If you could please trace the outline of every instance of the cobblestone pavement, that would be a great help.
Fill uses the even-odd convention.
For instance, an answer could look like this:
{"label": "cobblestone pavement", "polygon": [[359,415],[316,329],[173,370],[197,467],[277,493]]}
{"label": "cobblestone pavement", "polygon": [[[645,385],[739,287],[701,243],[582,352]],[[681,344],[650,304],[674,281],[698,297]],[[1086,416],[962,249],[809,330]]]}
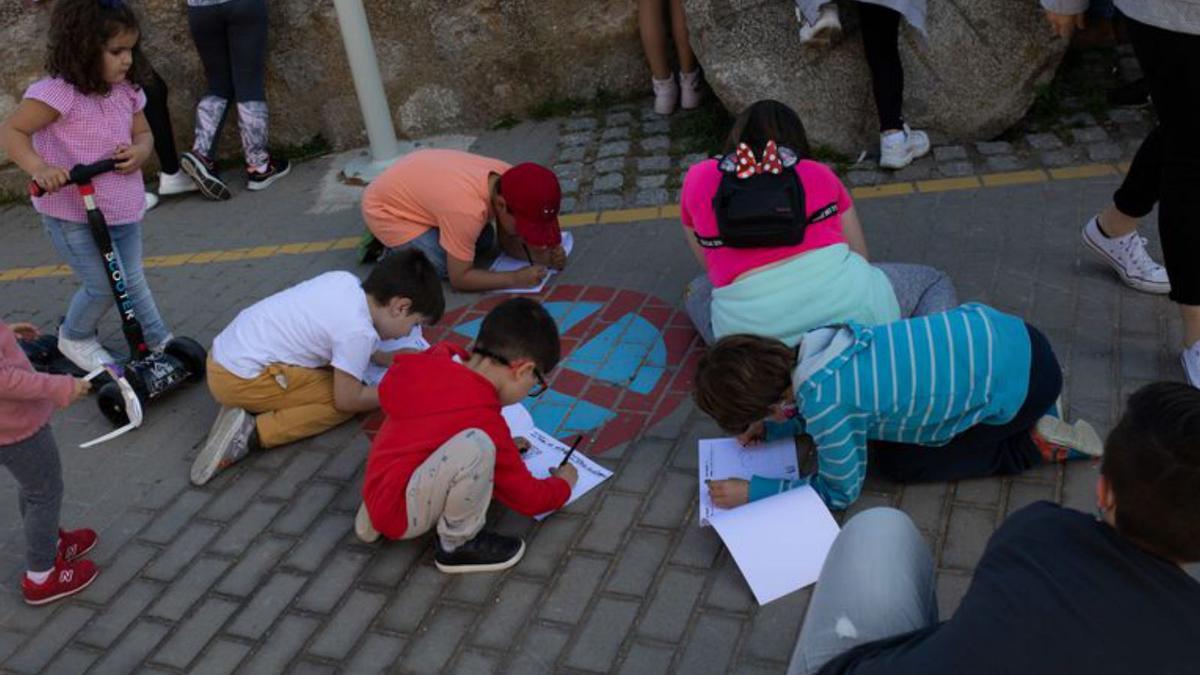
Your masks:
{"label": "cobblestone pavement", "polygon": [[[102,531],[95,557],[104,570],[95,585],[80,596],[47,608],[25,608],[16,592],[23,565],[15,487],[7,475],[0,477],[0,665],[7,672],[511,672],[780,673],[786,665],[809,596],[807,589],[760,608],[713,531],[695,525],[697,439],[719,432],[684,397],[659,421],[638,426],[633,440],[616,444],[597,456],[616,473],[595,492],[539,525],[498,508],[492,517],[500,529],[528,537],[527,557],[516,568],[500,575],[442,576],[432,565],[428,540],[364,546],[351,533],[368,442],[359,423],[271,452],[259,453],[202,488],[187,483],[191,460],[217,410],[203,387],[185,388],[150,408],[146,426],[89,451],[75,446],[108,428],[91,401],[74,406],[53,419],[66,470],[65,524]],[[1132,292],[1085,254],[1078,230],[1090,213],[1108,200],[1117,176],[929,193],[916,193],[859,202],[874,259],[922,262],[948,270],[964,299],[979,299],[1019,314],[1045,330],[1067,371],[1067,406],[1106,431],[1133,388],[1155,379],[1179,379],[1175,348],[1181,336],[1173,308],[1165,299]],[[322,188],[336,169],[332,158],[298,165],[291,177],[264,193],[238,193],[232,201],[168,200],[145,223],[147,256],[220,248],[243,251],[147,272],[160,306],[176,332],[208,343],[238,310],[258,298],[327,269],[345,268],[364,274],[350,250],[328,248],[260,258],[245,253],[261,246],[351,237],[360,231],[353,200]],[[939,602],[946,617],[957,605],[991,531],[1013,508],[1049,498],[1089,512],[1096,473],[1094,464],[1044,467],[1014,478],[904,487],[872,478],[851,512],[887,503],[906,510],[914,518],[937,555]],[[570,267],[548,291],[553,300],[584,301],[584,288],[602,286],[660,299],[644,304],[666,325],[683,326],[677,311],[685,282],[699,271],[681,240],[676,220],[637,220],[574,229],[577,243]],[[0,310],[7,321],[32,320],[49,329],[63,310],[75,282],[55,275],[0,282]],[[0,210],[0,268],[57,264],[34,216],[25,206]],[[641,139],[664,137],[638,113],[616,118],[651,135],[639,136],[638,148],[657,147],[638,176],[662,176],[676,170],[679,159],[661,151],[661,140],[648,147]],[[563,139],[574,133],[604,138],[611,115],[585,129],[581,118],[564,121]],[[626,178],[643,160],[615,150]],[[116,320],[106,318],[106,341],[121,344]],[[450,294],[451,308],[463,307],[479,298]],[[648,181],[637,193],[667,190]],[[635,143],[612,134],[606,143]],[[555,147],[553,134],[536,147]]]}

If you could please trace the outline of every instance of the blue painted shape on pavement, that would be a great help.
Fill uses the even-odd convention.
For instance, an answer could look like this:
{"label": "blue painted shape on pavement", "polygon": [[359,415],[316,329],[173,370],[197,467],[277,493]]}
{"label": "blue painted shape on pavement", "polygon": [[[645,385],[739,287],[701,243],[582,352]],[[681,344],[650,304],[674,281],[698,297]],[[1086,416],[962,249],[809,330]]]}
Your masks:
{"label": "blue painted shape on pavement", "polygon": [[659,329],[638,314],[630,313],[622,317],[567,357],[564,367],[621,386],[626,386],[640,394],[650,393],[664,373],[666,358],[666,348]]}
{"label": "blue painted shape on pavement", "polygon": [[[554,319],[561,334],[565,333],[581,321],[597,311],[602,305],[598,302],[547,302],[542,305]],[[454,331],[466,337],[473,339],[478,335],[482,322],[482,318],[480,318],[455,326]]]}

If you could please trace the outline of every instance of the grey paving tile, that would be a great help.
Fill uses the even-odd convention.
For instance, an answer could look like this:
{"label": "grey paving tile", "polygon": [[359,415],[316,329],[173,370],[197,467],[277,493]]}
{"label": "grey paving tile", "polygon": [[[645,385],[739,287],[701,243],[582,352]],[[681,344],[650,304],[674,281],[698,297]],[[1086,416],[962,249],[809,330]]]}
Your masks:
{"label": "grey paving tile", "polygon": [[608,671],[612,666],[620,647],[631,627],[638,611],[639,603],[634,601],[601,598],[593,609],[577,639],[568,651],[565,663],[571,667],[594,671]]}
{"label": "grey paving tile", "polygon": [[320,622],[313,618],[288,614],[284,617],[271,635],[271,639],[264,642],[256,651],[243,670],[247,673],[281,673],[288,672],[288,664],[303,648],[310,635],[315,632]]}
{"label": "grey paving tile", "polygon": [[700,616],[689,636],[679,663],[679,671],[691,674],[724,673],[729,667],[742,626],[740,622],[726,617],[710,614],[705,614]]}
{"label": "grey paving tile", "polygon": [[463,609],[443,606],[438,608],[431,618],[429,629],[415,637],[407,653],[399,665],[406,672],[436,672],[444,668],[453,655],[458,643],[465,638],[468,628],[474,620],[473,613]]}
{"label": "grey paving tile", "polygon": [[328,659],[339,660],[346,658],[358,640],[387,601],[384,595],[355,590],[349,596],[345,603],[329,621],[310,647],[308,652]]}
{"label": "grey paving tile", "polygon": [[178,628],[153,657],[154,661],[181,669],[186,668],[215,636],[228,619],[237,611],[239,606],[235,603],[217,598],[211,598],[206,601],[185,621]]}

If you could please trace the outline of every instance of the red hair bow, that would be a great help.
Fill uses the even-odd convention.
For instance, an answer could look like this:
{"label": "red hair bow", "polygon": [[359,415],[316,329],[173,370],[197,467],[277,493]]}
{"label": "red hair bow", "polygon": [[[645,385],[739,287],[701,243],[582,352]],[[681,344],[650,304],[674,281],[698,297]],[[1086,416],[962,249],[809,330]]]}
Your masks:
{"label": "red hair bow", "polygon": [[757,161],[753,151],[746,143],[739,143],[736,152],[737,177],[742,180],[757,174],[766,173],[779,174],[783,170],[776,142],[772,140],[766,144],[761,162]]}

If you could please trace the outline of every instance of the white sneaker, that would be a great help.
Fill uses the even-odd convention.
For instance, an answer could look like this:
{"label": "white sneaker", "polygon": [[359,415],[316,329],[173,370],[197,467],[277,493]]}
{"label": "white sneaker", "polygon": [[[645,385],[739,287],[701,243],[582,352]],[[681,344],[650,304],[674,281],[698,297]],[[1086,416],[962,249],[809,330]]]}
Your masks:
{"label": "white sneaker", "polygon": [[828,47],[841,38],[842,28],[836,4],[830,3],[820,7],[817,22],[809,25],[799,7],[795,9],[797,19],[800,25],[799,34],[801,46]]}
{"label": "white sneaker", "polygon": [[694,71],[687,73],[681,72],[679,76],[680,92],[680,108],[687,110],[694,109],[700,105],[702,98],[702,83],[700,75],[700,69],[697,67]]}
{"label": "white sneaker", "polygon": [[1200,389],[1200,340],[1182,352],[1181,359],[1187,380],[1190,385],[1196,388]]}
{"label": "white sneaker", "polygon": [[245,457],[249,451],[249,441],[256,427],[255,418],[244,409],[229,407],[222,407],[211,428],[205,443],[193,463],[190,473],[191,482],[197,486],[204,485],[218,472]]}
{"label": "white sneaker", "polygon": [[145,200],[145,210],[148,211],[152,209],[159,204],[159,197],[155,194],[151,192],[145,192],[144,198]]}
{"label": "white sneaker", "polygon": [[1083,241],[1092,251],[1110,265],[1118,274],[1124,283],[1133,288],[1147,293],[1166,294],[1170,292],[1171,288],[1166,269],[1151,258],[1146,249],[1147,239],[1134,232],[1118,238],[1109,238],[1099,228],[1098,217],[1094,217],[1085,224],[1082,233]]}
{"label": "white sneaker", "polygon": [[654,107],[655,112],[660,115],[670,115],[674,110],[678,101],[679,95],[679,90],[676,84],[673,75],[665,79],[661,80],[652,77],[652,85],[655,98]]}
{"label": "white sneaker", "polygon": [[890,169],[899,169],[909,165],[916,159],[922,157],[930,151],[930,143],[926,133],[919,130],[912,130],[906,123],[901,131],[897,131],[881,136],[881,152],[880,167]]}
{"label": "white sneaker", "polygon": [[379,539],[380,534],[374,527],[370,519],[365,503],[361,503],[355,518],[355,531],[357,538],[365,543],[373,543]]}
{"label": "white sneaker", "polygon": [[[1039,442],[1039,447],[1047,461],[1061,461],[1071,459],[1089,459],[1102,457],[1104,448],[1102,440],[1092,425],[1085,421],[1081,420],[1069,424],[1062,419],[1046,415],[1041,417],[1035,426],[1035,442],[1038,437],[1051,447],[1045,447]],[[1044,455],[1048,452],[1052,453],[1049,458]]]}
{"label": "white sneaker", "polygon": [[82,340],[73,340],[65,338],[61,326],[57,335],[57,346],[59,351],[69,360],[81,369],[89,373],[100,368],[105,364],[111,364],[116,362],[112,355],[102,346],[98,339],[94,337]]}
{"label": "white sneaker", "polygon": [[159,173],[158,195],[165,196],[199,191],[198,187],[192,179],[182,171],[178,171],[172,174],[164,173]]}

